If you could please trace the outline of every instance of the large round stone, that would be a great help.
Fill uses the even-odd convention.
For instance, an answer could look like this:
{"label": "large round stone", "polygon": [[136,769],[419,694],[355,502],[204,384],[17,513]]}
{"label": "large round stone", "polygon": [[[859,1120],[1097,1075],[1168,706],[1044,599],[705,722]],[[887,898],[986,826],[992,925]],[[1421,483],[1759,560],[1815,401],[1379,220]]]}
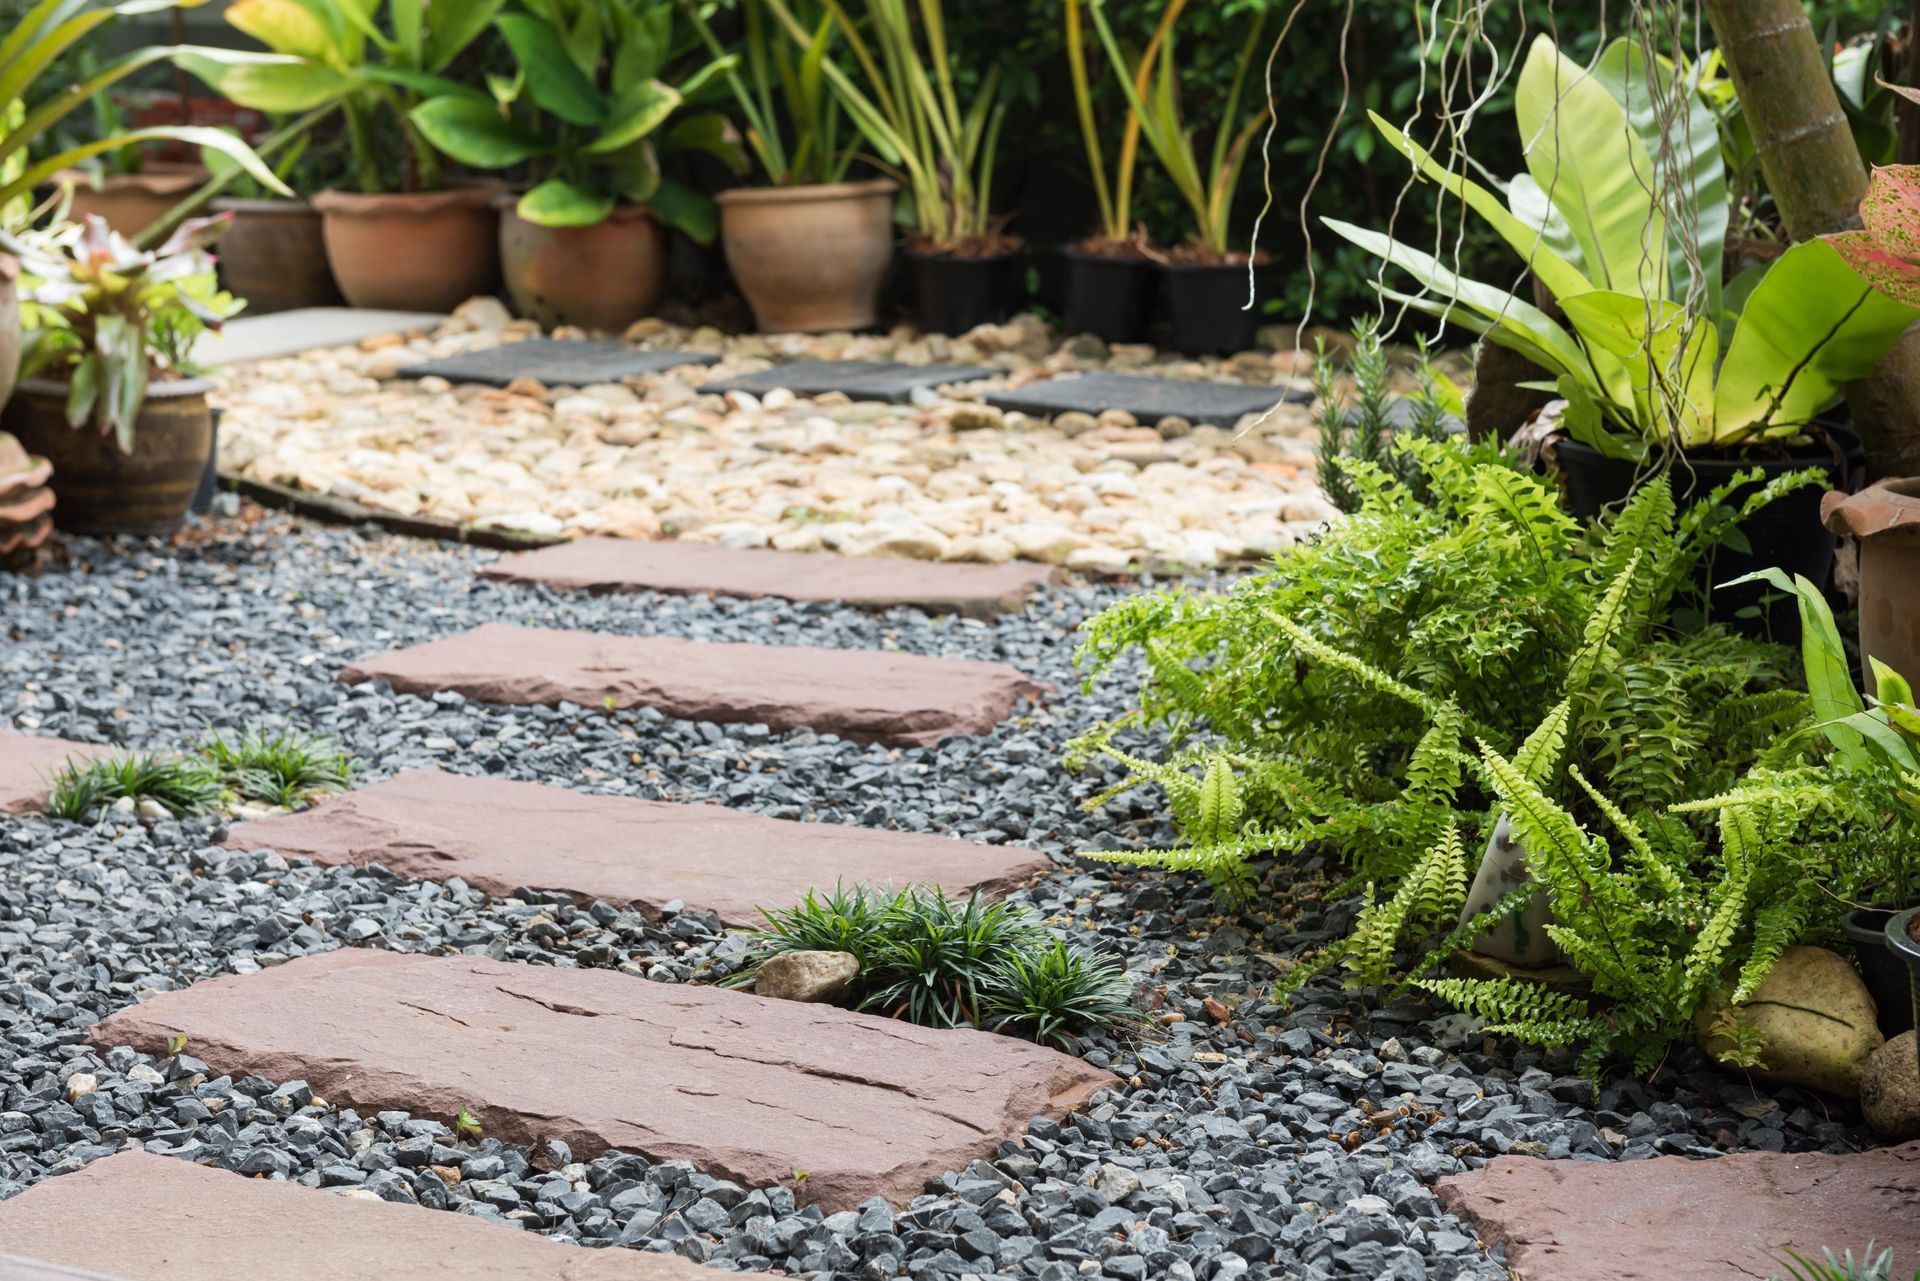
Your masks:
{"label": "large round stone", "polygon": [[1861,1108],[1868,1125],[1881,1137],[1895,1141],[1920,1138],[1920,1060],[1916,1056],[1916,1030],[1908,1030],[1889,1040],[1869,1057],[1863,1068],[1861,1079]]}
{"label": "large round stone", "polygon": [[[1858,1095],[1863,1064],[1884,1044],[1873,1000],[1851,962],[1832,951],[1819,947],[1799,946],[1787,949],[1752,997],[1733,1012],[1759,1035],[1761,1064],[1752,1074],[1762,1080],[1814,1088],[1849,1099]],[[1728,1005],[1724,990],[1695,1017],[1695,1030],[1705,1050],[1717,1056],[1731,1048],[1730,1038],[1715,1024]]]}
{"label": "large round stone", "polygon": [[860,963],[854,955],[840,951],[798,950],[772,955],[762,964],[753,989],[757,995],[784,1000],[810,1002],[834,1002],[847,993],[860,970]]}

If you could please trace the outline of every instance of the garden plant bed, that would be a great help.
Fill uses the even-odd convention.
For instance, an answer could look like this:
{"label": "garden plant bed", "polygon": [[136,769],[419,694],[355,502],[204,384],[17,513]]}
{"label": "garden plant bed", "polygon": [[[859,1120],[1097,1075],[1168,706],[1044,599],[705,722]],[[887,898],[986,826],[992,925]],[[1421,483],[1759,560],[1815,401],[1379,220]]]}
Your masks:
{"label": "garden plant bed", "polygon": [[[1128,706],[1135,670],[943,747],[858,746],[810,731],[674,720],[642,710],[501,706],[334,681],[350,660],[492,622],[621,634],[640,616],[652,632],[720,643],[784,639],[1007,664],[1069,689],[1073,626],[1122,594],[1110,587],[1043,587],[1028,609],[977,622],[768,599],[556,594],[476,578],[493,554],[255,515],[162,551],[74,542],[72,563],[2,584],[11,628],[0,671],[13,695],[0,720],[19,733],[178,748],[212,723],[279,717],[335,735],[362,764],[361,787],[420,766],[649,800],[700,801],[771,818],[832,821],[1024,846],[1056,859],[1055,871],[1012,896],[1077,938],[1096,939],[1122,957],[1157,1019],[1145,1037],[1089,1037],[1084,1062],[1120,1080],[1071,1116],[937,1176],[923,1195],[827,1213],[797,1204],[793,1177],[748,1189],[676,1163],[456,1132],[445,1118],[351,1109],[305,1082],[220,1075],[194,1056],[85,1045],[86,1029],[149,995],[232,974],[243,984],[301,957],[346,947],[599,971],[599,981],[683,983],[737,970],[747,946],[709,913],[663,905],[659,917],[557,894],[493,897],[460,880],[401,880],[385,869],[313,865],[270,850],[221,849],[231,832],[215,818],[145,823],[117,813],[90,827],[34,818],[0,819],[0,934],[10,957],[0,1002],[12,1055],[0,1069],[0,1196],[52,1197],[69,1173],[131,1145],[213,1166],[204,1177],[276,1176],[392,1201],[416,1216],[450,1208],[559,1239],[648,1248],[744,1270],[950,1277],[987,1272],[1068,1281],[1096,1260],[1110,1277],[1503,1277],[1506,1270],[1438,1200],[1433,1184],[1503,1154],[1602,1160],[1739,1151],[1846,1151],[1863,1141],[1827,1103],[1795,1089],[1761,1090],[1682,1049],[1651,1081],[1578,1079],[1570,1055],[1519,1048],[1432,1004],[1317,980],[1285,1007],[1268,995],[1280,968],[1346,932],[1353,906],[1322,901],[1340,871],[1310,857],[1272,869],[1247,912],[1229,908],[1186,877],[1074,863],[1073,850],[1166,843],[1172,835],[1157,801],[1143,795],[1089,814],[1080,804],[1119,777],[1104,764],[1072,776],[1055,764],[1067,740]],[[557,1083],[597,1070],[585,1054],[542,1058]]]}

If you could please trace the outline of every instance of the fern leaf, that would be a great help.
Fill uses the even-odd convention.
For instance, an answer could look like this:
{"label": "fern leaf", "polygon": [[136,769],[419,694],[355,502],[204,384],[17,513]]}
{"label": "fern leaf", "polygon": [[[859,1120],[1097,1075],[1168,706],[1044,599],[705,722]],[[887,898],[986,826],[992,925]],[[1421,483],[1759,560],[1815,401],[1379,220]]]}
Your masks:
{"label": "fern leaf", "polygon": [[1514,757],[1513,766],[1528,779],[1543,786],[1552,782],[1565,747],[1571,711],[1571,701],[1564,699],[1553,708],[1528,737]]}
{"label": "fern leaf", "polygon": [[1565,684],[1570,693],[1579,693],[1591,683],[1596,673],[1616,657],[1616,642],[1632,616],[1630,597],[1641,560],[1641,552],[1634,551],[1586,622],[1582,644],[1569,666]]}

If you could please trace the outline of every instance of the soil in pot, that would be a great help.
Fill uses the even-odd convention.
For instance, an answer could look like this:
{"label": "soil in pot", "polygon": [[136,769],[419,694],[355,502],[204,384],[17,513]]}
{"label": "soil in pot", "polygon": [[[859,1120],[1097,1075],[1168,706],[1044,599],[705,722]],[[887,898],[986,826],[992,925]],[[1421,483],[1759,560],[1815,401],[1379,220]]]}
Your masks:
{"label": "soil in pot", "polygon": [[[1749,634],[1796,644],[1800,633],[1796,603],[1790,599],[1766,601],[1767,596],[1780,596],[1761,583],[1720,591],[1718,585],[1770,566],[1803,576],[1825,589],[1831,577],[1837,541],[1821,524],[1821,489],[1810,485],[1775,501],[1738,527],[1749,547],[1721,546],[1700,571],[1701,582],[1712,589],[1711,616]],[[1674,460],[1670,473],[1677,501],[1684,508],[1744,470],[1759,466],[1767,480],[1792,471],[1818,466],[1843,485],[1865,465],[1859,439],[1844,428],[1822,428],[1830,441],[1769,454],[1751,452],[1733,455],[1690,454]],[[1612,459],[1577,441],[1561,440],[1553,444],[1553,462],[1559,476],[1565,505],[1576,516],[1586,521],[1623,502],[1646,472],[1630,460]]]}
{"label": "soil in pot", "polygon": [[880,294],[893,253],[892,207],[898,184],[886,179],[864,182],[725,191],[716,197],[721,213],[722,238],[729,267],[763,332],[821,332],[870,329],[878,324]]}
{"label": "soil in pot", "polygon": [[1160,279],[1159,266],[1135,244],[1116,245],[1106,241],[1089,241],[1066,247],[1062,252],[1067,264],[1067,292],[1063,327],[1068,334],[1090,333],[1110,343],[1142,343],[1148,340]]}
{"label": "soil in pot", "polygon": [[1019,300],[1017,274],[1021,260],[1019,240],[997,235],[944,251],[911,244],[905,252],[911,266],[915,291],[914,320],[922,332],[961,335],[983,324],[995,323],[1011,315]]}
{"label": "soil in pot", "polygon": [[649,209],[639,206],[619,206],[606,220],[588,227],[547,227],[519,217],[510,196],[499,198],[499,250],[506,286],[515,310],[550,329],[564,324],[619,333],[654,309],[664,286],[667,260],[667,233]]}
{"label": "soil in pot", "polygon": [[1842,920],[1842,930],[1854,946],[1856,960],[1865,983],[1876,1004],[1881,1029],[1888,1040],[1914,1026],[1907,965],[1889,947],[1886,929],[1897,913],[1893,908],[1865,908],[1850,910]]}
{"label": "soil in pot", "polygon": [[323,191],[311,201],[323,216],[323,236],[332,273],[348,304],[361,308],[447,313],[472,296],[495,293],[500,280],[497,214],[493,206],[499,187],[485,186],[431,192],[366,194],[340,191]]}
{"label": "soil in pot", "polygon": [[103,217],[112,230],[130,239],[163,216],[208,178],[208,172],[199,165],[154,166],[140,173],[108,175],[95,187],[90,176],[74,169],[55,174],[54,182],[71,185],[73,190],[69,219],[78,223],[91,214]]}
{"label": "soil in pot", "polygon": [[247,315],[260,315],[308,307],[339,306],[343,299],[328,262],[321,214],[306,201],[223,199],[213,202],[214,212],[231,212],[235,218],[218,243],[219,272],[225,289],[247,302]]}
{"label": "soil in pot", "polygon": [[53,465],[54,519],[58,528],[85,534],[167,535],[179,527],[189,508],[208,461],[211,439],[211,414],[206,397],[213,384],[200,378],[151,383],[135,424],[133,453],[122,453],[113,437],[92,427],[71,428],[66,419],[67,384],[42,379],[22,380],[4,414],[4,426],[29,452],[46,457]]}
{"label": "soil in pot", "polygon": [[1884,479],[1851,496],[1839,490],[1828,493],[1822,501],[1821,514],[1829,532],[1852,536],[1859,540],[1859,609],[1860,643],[1864,652],[1904,674],[1920,675],[1920,477]]}
{"label": "soil in pot", "polygon": [[1264,317],[1258,278],[1268,269],[1264,259],[1254,263],[1256,301],[1248,308],[1249,269],[1244,257],[1238,261],[1203,261],[1188,257],[1177,257],[1162,266],[1172,327],[1171,340],[1173,348],[1187,355],[1227,355],[1253,349]]}

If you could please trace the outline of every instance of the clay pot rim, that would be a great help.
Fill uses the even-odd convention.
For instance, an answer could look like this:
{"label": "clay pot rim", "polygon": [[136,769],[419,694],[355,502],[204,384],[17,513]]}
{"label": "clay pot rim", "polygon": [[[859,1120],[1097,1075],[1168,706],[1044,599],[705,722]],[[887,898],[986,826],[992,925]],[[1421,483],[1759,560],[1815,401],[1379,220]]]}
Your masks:
{"label": "clay pot rim", "polygon": [[627,225],[658,221],[658,216],[650,206],[639,204],[618,204],[601,222],[573,227],[548,227],[520,216],[517,212],[517,205],[522,193],[510,191],[494,194],[493,205],[505,218],[552,233],[572,231],[589,231],[608,224]]}
{"label": "clay pot rim", "polygon": [[366,193],[335,189],[324,190],[310,198],[311,207],[322,212],[352,215],[384,215],[429,216],[453,209],[490,208],[500,192],[497,185],[439,189],[435,191]]}
{"label": "clay pot rim", "polygon": [[804,184],[787,186],[741,187],[721,191],[713,197],[716,203],[724,207],[729,205],[792,204],[824,202],[883,194],[892,195],[898,191],[900,185],[889,177],[865,180],[825,184]]}
{"label": "clay pot rim", "polygon": [[[172,379],[149,379],[144,399],[174,399],[207,394],[217,389],[214,381],[203,376]],[[16,393],[25,392],[33,394],[66,396],[71,382],[37,376],[20,379],[16,386]]]}
{"label": "clay pot rim", "polygon": [[76,191],[105,193],[115,190],[137,190],[156,195],[168,195],[193,189],[208,181],[210,175],[204,167],[197,166],[192,169],[169,172],[163,171],[105,175],[97,187],[85,171],[73,168],[59,170],[48,180],[55,186],[72,184]]}
{"label": "clay pot rim", "polygon": [[311,215],[319,212],[311,201],[303,198],[255,198],[221,197],[210,202],[209,207],[215,211],[262,215],[282,214]]}

